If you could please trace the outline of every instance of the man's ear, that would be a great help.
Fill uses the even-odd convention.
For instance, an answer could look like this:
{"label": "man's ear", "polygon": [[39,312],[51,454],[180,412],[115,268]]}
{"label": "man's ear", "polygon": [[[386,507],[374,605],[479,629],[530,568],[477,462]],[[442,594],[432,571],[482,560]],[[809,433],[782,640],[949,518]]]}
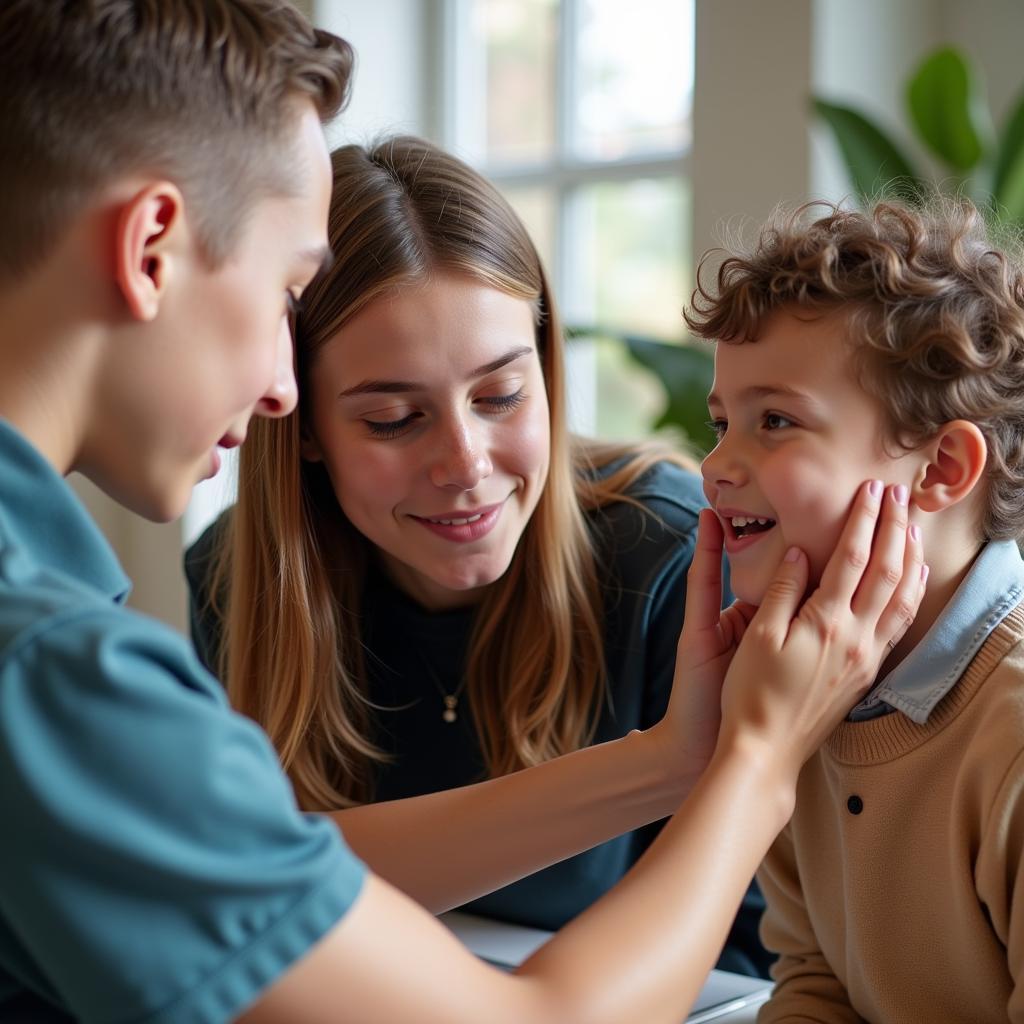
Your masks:
{"label": "man's ear", "polygon": [[132,315],[139,320],[152,320],[158,312],[160,301],[166,289],[170,271],[169,241],[183,224],[183,198],[179,190],[170,182],[158,182],[143,189],[123,205],[118,218],[115,242],[115,272],[117,284]]}
{"label": "man's ear", "polygon": [[911,496],[913,503],[926,512],[940,511],[961,501],[971,494],[984,472],[987,461],[987,444],[981,430],[973,423],[963,420],[954,420],[944,425],[937,434],[924,448],[928,460],[923,464]]}

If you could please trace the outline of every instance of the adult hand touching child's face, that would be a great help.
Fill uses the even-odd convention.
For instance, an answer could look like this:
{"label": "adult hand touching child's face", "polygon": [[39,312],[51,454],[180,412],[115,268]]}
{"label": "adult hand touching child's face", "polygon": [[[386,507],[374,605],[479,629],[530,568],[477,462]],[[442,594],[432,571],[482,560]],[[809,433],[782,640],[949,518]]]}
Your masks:
{"label": "adult hand touching child's face", "polygon": [[814,593],[803,602],[809,576],[806,555],[794,547],[786,554],[759,608],[739,601],[721,611],[722,526],[713,511],[702,511],[693,563],[689,571],[685,620],[678,647],[673,694],[664,720],[653,730],[674,747],[673,758],[680,759],[682,776],[692,781],[710,761],[715,751],[736,743],[759,744],[767,761],[793,780],[803,763],[870,686],[882,661],[910,626],[923,595],[926,576],[919,530],[908,529],[907,508],[876,480],[860,487],[838,544]]}
{"label": "adult hand touching child's face", "polygon": [[823,573],[820,585],[802,604],[808,577],[807,557],[795,547],[787,553],[730,664],[722,690],[722,723],[718,748],[734,743],[760,743],[787,777],[795,777],[799,769],[873,683],[879,667],[910,626],[923,598],[927,576],[919,527],[908,525],[908,508],[894,487],[884,488],[880,481],[870,481],[860,487],[838,544]]}

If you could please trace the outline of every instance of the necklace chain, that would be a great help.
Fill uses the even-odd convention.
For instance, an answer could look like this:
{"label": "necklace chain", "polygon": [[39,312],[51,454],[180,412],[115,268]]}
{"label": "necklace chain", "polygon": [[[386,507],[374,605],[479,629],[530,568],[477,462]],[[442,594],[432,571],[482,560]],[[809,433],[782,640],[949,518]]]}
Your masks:
{"label": "necklace chain", "polygon": [[458,707],[459,699],[466,685],[466,677],[461,680],[455,690],[449,693],[442,685],[434,669],[420,653],[420,660],[428,677],[441,695],[444,707],[441,717],[445,723],[454,724],[458,718]]}

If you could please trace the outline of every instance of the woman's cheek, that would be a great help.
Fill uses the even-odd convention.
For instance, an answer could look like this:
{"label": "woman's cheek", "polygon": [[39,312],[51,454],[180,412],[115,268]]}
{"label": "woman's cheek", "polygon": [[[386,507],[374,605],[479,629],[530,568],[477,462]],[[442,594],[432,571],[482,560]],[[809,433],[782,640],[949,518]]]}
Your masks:
{"label": "woman's cheek", "polygon": [[389,444],[385,441],[353,439],[352,443],[337,445],[329,471],[336,497],[346,515],[358,519],[368,514],[383,515],[410,496],[414,488],[416,469],[409,451]]}
{"label": "woman's cheek", "polygon": [[520,476],[546,479],[550,455],[550,427],[548,407],[546,400],[532,402],[521,417],[517,417],[509,423],[510,431],[506,438],[507,450],[514,465],[511,469]]}

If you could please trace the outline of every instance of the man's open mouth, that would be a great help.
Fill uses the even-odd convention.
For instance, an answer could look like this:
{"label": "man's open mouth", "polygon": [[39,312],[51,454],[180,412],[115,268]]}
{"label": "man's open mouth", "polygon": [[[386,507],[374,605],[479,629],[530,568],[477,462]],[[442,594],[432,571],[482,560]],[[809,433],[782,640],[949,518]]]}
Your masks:
{"label": "man's open mouth", "polygon": [[729,521],[737,538],[767,531],[776,525],[776,521],[769,518],[732,516]]}

